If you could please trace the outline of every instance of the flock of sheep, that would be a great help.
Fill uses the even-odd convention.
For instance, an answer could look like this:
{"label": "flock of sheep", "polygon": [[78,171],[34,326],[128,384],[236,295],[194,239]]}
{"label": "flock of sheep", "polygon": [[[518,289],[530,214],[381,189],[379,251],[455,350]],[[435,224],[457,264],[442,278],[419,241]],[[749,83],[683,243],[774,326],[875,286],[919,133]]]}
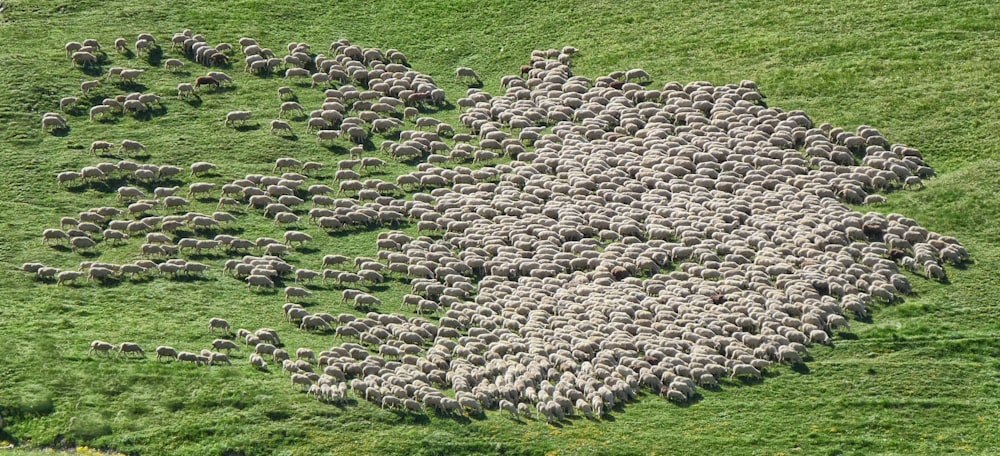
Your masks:
{"label": "flock of sheep", "polygon": [[[289,65],[285,78],[310,77],[313,87],[329,85],[323,105],[308,114],[302,105],[284,103],[280,110],[305,116],[320,142],[343,135],[356,142],[399,130],[399,138],[380,145],[392,160],[420,161],[415,170],[388,183],[362,174],[386,164],[375,156],[337,161],[334,186],[309,176],[328,165],[286,157],[276,160],[270,174],[249,175],[224,185],[191,181],[186,198],[175,195],[180,185],[156,187],[152,196],[127,183],[116,191],[121,208],[94,208],[43,232],[43,243],[68,241],[74,250],[94,248],[98,232],[108,244],[144,234],[140,260],[126,266],[85,262],[79,271],[62,271],[31,262],[25,270],[63,283],[156,271],[160,274],[203,273],[211,266],[175,258],[187,251],[244,255],[226,261],[220,273],[242,280],[252,289],[269,289],[294,278],[296,285],[284,287],[284,325],[337,338],[337,344],[322,352],[300,346],[293,362],[274,330],[236,331],[232,338],[252,348],[249,364],[266,371],[269,359],[315,399],[340,404],[350,393],[380,406],[418,413],[477,414],[488,408],[556,422],[571,416],[599,417],[645,392],[683,403],[697,398],[697,387],[715,387],[725,378],[759,378],[776,363],[801,363],[811,344],[831,344],[835,331],[849,329],[849,316],[864,318],[873,303],[892,303],[913,291],[905,271],[945,280],[944,263],[964,263],[969,255],[956,239],[931,232],[904,215],[855,212],[848,204],[879,204],[882,192],[918,186],[933,173],[916,149],[891,143],[874,128],[862,125],[855,132],[814,123],[806,113],[766,107],[754,82],[717,86],[703,82],[649,89],[650,74],[636,68],[593,79],[572,74],[573,48],[534,52],[519,74],[504,77],[502,95],[471,88],[458,102],[461,126],[419,117],[421,105],[444,103],[444,92],[427,76],[410,70],[404,55],[335,41],[327,58],[302,43],[291,43],[284,59],[248,38],[239,41],[247,73],[262,74]],[[331,251],[314,270],[282,258],[318,233],[347,227],[379,229],[376,258],[349,258]],[[181,167],[139,164],[124,160],[60,174],[59,184],[118,176],[146,184],[185,177]],[[245,239],[216,233],[240,218],[229,211],[203,215],[188,209],[201,198],[224,208],[259,212],[288,228],[283,239]],[[207,44],[203,37],[181,32],[171,41],[191,59],[207,66],[225,63],[236,46]],[[313,299],[314,280],[335,280],[356,313],[311,313],[300,302]],[[399,303],[385,303],[362,288],[394,274],[410,281],[412,290]],[[228,356],[208,350],[201,354],[160,346],[156,356],[202,364],[229,364]],[[144,355],[139,345],[93,342],[92,352]],[[209,171],[225,173],[209,162],[191,164],[191,179]],[[229,322],[213,318],[208,331],[232,332]],[[249,111],[230,112],[226,125],[249,120]],[[286,134],[292,126],[281,119],[271,123],[272,133]],[[237,349],[231,338],[213,341],[214,350]],[[475,71],[460,67],[457,79],[480,81]],[[395,229],[416,223],[417,238]],[[391,311],[405,309],[418,313],[415,318]]]}

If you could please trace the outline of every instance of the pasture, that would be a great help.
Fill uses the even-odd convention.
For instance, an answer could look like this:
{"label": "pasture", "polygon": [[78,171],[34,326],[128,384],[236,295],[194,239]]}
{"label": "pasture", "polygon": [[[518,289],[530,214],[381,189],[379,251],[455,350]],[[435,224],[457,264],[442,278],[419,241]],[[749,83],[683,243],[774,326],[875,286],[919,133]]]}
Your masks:
{"label": "pasture", "polygon": [[[160,2],[4,2],[0,17],[0,145],[2,159],[0,273],[0,438],[29,452],[38,448],[105,448],[128,454],[714,454],[996,454],[1000,449],[996,392],[1000,386],[996,268],[998,143],[998,6],[985,2],[844,2],[792,8],[781,2],[620,2],[612,11],[599,2],[234,2],[188,5]],[[471,86],[502,98],[501,79],[529,63],[532,51],[573,46],[571,73],[595,80],[616,71],[644,68],[651,80],[637,79],[643,91],[659,90],[675,80],[683,93],[695,80],[759,106],[804,112],[817,130],[824,123],[852,134],[869,125],[890,143],[914,147],[936,176],[868,191],[886,197],[882,204],[862,206],[853,187],[835,191],[849,205],[800,203],[813,213],[868,223],[896,213],[929,232],[956,239],[970,258],[941,262],[943,270],[904,266],[917,249],[900,244],[895,262],[868,251],[871,263],[894,269],[911,290],[842,311],[851,326],[822,330],[832,344],[808,337],[804,362],[765,358],[762,378],[718,375],[678,398],[682,374],[658,375],[665,395],[608,373],[606,386],[630,390],[592,418],[577,406],[572,417],[546,419],[529,399],[534,418],[513,418],[493,401],[484,412],[397,407],[352,391],[313,398],[270,358],[266,372],[249,366],[251,348],[239,342],[230,367],[157,360],[153,348],[163,345],[195,353],[233,335],[209,327],[210,318],[224,318],[236,328],[275,328],[294,361],[296,347],[320,352],[345,343],[365,344],[347,357],[376,359],[383,344],[338,337],[335,329],[306,331],[284,317],[281,304],[297,300],[309,314],[397,313],[413,319],[422,306],[402,307],[418,269],[382,274],[384,280],[352,283],[275,277],[276,289],[254,289],[224,270],[226,261],[262,250],[231,251],[214,245],[150,257],[139,252],[146,234],[141,229],[119,244],[94,235],[94,248],[42,241],[42,232],[95,207],[126,209],[137,199],[152,199],[154,188],[174,186],[190,206],[149,209],[152,216],[184,218],[168,240],[271,237],[284,246],[288,229],[308,233],[312,239],[278,253],[295,268],[323,271],[325,254],[349,257],[337,277],[366,270],[356,257],[379,258],[377,243],[391,231],[401,239],[429,238],[404,251],[440,259],[432,245],[454,240],[446,255],[492,250],[463,235],[462,224],[421,225],[418,220],[349,222],[324,230],[308,219],[308,185],[330,185],[335,198],[361,200],[359,191],[338,192],[341,181],[376,179],[402,187],[377,193],[381,205],[409,216],[429,200],[438,205],[425,222],[465,212],[512,223],[533,221],[531,209],[492,214],[448,191],[460,167],[479,184],[527,186],[515,177],[533,154],[552,153],[534,143],[518,157],[451,159],[431,168],[382,144],[406,142],[396,129],[320,142],[305,121],[329,96],[311,80],[245,72],[240,37],[251,37],[283,58],[288,43],[308,43],[307,54],[335,55],[329,43],[344,39],[363,48],[399,49],[413,72],[430,77],[447,96],[441,104],[413,99],[419,117],[445,122],[461,134],[472,131],[462,101]],[[685,295],[683,304],[720,305],[727,302],[709,257],[657,262],[656,271],[626,267],[628,230],[587,234],[598,259],[553,289],[518,277],[546,278],[538,245],[528,243],[491,264],[498,268],[458,275],[476,288],[450,307],[473,311],[459,322],[457,342],[493,325],[524,336],[545,305],[589,293],[596,299],[579,304],[606,311],[647,288],[656,273],[692,276],[718,293]],[[294,194],[307,202],[280,212],[297,214],[281,223],[261,207],[219,207],[222,187],[251,175],[277,175],[298,172],[305,180]],[[88,280],[86,275],[64,285],[19,270],[24,262],[75,272],[82,261],[121,265],[144,260],[163,265],[170,256],[201,265],[179,274],[161,273]],[[98,179],[57,182],[56,174],[121,160],[181,168],[175,177],[148,180],[115,170]],[[184,29],[235,48],[228,65],[209,68],[170,44],[170,37]],[[160,95],[141,111],[89,117],[89,107],[130,91]],[[554,386],[567,372],[583,378],[586,349],[546,356],[557,375],[545,374]],[[104,45],[96,64],[74,68],[63,45],[92,38]],[[450,300],[422,291],[427,323],[443,329]],[[94,340],[140,343],[145,357],[88,352]],[[535,310],[503,314],[511,284],[536,294]],[[385,166],[355,167],[357,179],[335,177],[355,146]],[[193,83],[209,71],[224,71],[233,83],[205,83],[193,94],[178,98],[178,84]],[[447,186],[406,184],[396,178],[429,170],[451,179]],[[224,211],[237,220],[196,226],[185,213]],[[325,165],[320,170],[278,169],[275,161],[287,157]],[[553,114],[537,122],[540,135],[568,136]],[[134,82],[104,79],[112,67],[146,70]],[[438,355],[434,341],[418,340],[414,366]],[[44,132],[39,123],[46,112],[60,112],[67,126]],[[814,266],[805,261],[767,271],[768,280]],[[578,318],[585,313],[562,308],[543,319],[550,331],[559,318]],[[472,371],[486,352],[449,353]],[[655,346],[631,354],[624,345],[614,356],[648,362]],[[530,174],[555,174],[559,162],[540,158]],[[514,248],[525,237],[498,224],[492,227]],[[859,293],[849,287],[802,293],[830,298]],[[141,53],[135,48],[138,33],[151,33],[158,42]],[[361,290],[377,300],[341,301],[345,289]],[[126,158],[116,149],[125,139],[143,144]],[[400,108],[391,115],[407,130],[419,130]],[[434,385],[447,399],[461,398],[451,382]],[[540,183],[522,202],[551,198]],[[757,263],[779,245],[754,244]],[[404,372],[408,363],[382,354],[382,363]],[[302,300],[285,296],[285,285],[310,291]],[[472,68],[482,80],[455,77],[458,67]],[[652,235],[644,227],[631,245],[646,246]],[[880,231],[855,240],[867,245],[884,240]],[[278,108],[292,100],[306,108],[303,114]],[[211,162],[216,168],[192,173],[194,162]],[[89,153],[93,141],[108,141],[113,147]],[[864,149],[854,149],[854,167],[863,168]],[[60,99],[73,96],[83,101],[60,110]],[[208,195],[188,192],[195,183],[207,183]],[[692,196],[679,192],[662,204],[676,204]],[[250,119],[226,118],[233,111],[252,111]],[[103,80],[83,95],[80,84],[88,80]],[[622,322],[616,337],[640,331]],[[293,131],[270,131],[280,117]],[[117,37],[127,40],[126,53],[112,48]],[[606,338],[593,336],[593,347],[611,347]],[[685,354],[705,336],[689,336]],[[620,136],[635,134],[620,117]],[[477,296],[498,310],[482,311]],[[107,217],[135,222],[139,214]],[[601,197],[618,204],[621,192]],[[531,376],[510,368],[511,379]],[[675,230],[662,241],[681,242]],[[525,100],[553,101],[536,93]],[[761,321],[745,328],[761,333]],[[811,158],[801,143],[795,153]]]}

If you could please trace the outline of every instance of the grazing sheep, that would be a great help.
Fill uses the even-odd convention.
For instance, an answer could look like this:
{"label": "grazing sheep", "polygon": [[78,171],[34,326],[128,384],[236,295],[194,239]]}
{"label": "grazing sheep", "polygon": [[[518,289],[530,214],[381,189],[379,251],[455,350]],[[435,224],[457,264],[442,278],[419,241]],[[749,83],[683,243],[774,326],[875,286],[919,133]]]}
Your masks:
{"label": "grazing sheep", "polygon": [[135,355],[141,357],[145,357],[145,353],[143,349],[138,344],[129,342],[122,342],[117,348],[118,356],[124,356],[129,357]]}
{"label": "grazing sheep", "polygon": [[268,365],[266,361],[262,357],[255,353],[250,355],[249,362],[250,366],[261,371],[268,371]]}
{"label": "grazing sheep", "polygon": [[231,333],[231,326],[228,321],[220,318],[210,318],[208,325],[209,332],[214,332],[215,329],[219,329],[226,333]]}
{"label": "grazing sheep", "polygon": [[155,350],[156,356],[156,360],[159,361],[164,357],[171,358],[176,360],[178,356],[178,352],[173,347],[167,346],[158,346]]}
{"label": "grazing sheep", "polygon": [[216,339],[211,343],[212,347],[216,350],[226,350],[228,354],[232,350],[239,351],[239,347],[233,341],[225,339]]}
{"label": "grazing sheep", "polygon": [[281,118],[285,113],[293,111],[298,111],[302,115],[306,115],[303,107],[299,103],[292,101],[281,103],[278,117]]}
{"label": "grazing sheep", "polygon": [[[113,149],[115,146],[115,144],[109,142],[103,141],[94,141],[91,145],[89,150],[91,155],[97,155],[97,151],[107,151]],[[107,106],[99,105],[101,106],[95,106],[95,108],[99,107],[103,107],[107,108]]]}
{"label": "grazing sheep", "polygon": [[178,91],[177,99],[183,99],[190,95],[194,95],[195,91],[194,85],[190,83],[180,83],[177,87],[177,93]]}
{"label": "grazing sheep", "polygon": [[262,275],[256,275],[252,274],[247,276],[245,280],[246,280],[248,285],[248,289],[256,287],[257,289],[264,288],[273,289],[274,285],[273,281],[269,277]]}
{"label": "grazing sheep", "polygon": [[272,120],[270,124],[270,134],[275,134],[276,131],[281,132],[285,132],[290,135],[294,136],[294,132],[290,124],[284,121],[280,120]]}
{"label": "grazing sheep", "polygon": [[202,358],[197,354],[190,352],[181,351],[183,352],[178,352],[175,358],[178,361],[194,362],[196,366],[201,366],[203,363]]}
{"label": "grazing sheep", "polygon": [[460,67],[456,69],[456,81],[460,82],[464,80],[473,80],[477,83],[481,83],[482,81],[478,74],[473,70],[469,68],[465,67]]}
{"label": "grazing sheep", "polygon": [[164,69],[171,72],[183,67],[184,63],[178,59],[171,58],[164,61]]}
{"label": "grazing sheep", "polygon": [[109,357],[111,352],[115,347],[113,344],[98,340],[96,340],[91,343],[90,348],[88,354],[93,353],[103,353]]}

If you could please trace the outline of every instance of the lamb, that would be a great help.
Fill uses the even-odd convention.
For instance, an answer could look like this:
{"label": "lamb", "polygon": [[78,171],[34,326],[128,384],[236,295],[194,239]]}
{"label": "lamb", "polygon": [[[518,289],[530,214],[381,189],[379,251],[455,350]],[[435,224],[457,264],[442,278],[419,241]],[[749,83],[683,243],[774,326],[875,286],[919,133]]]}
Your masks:
{"label": "lamb", "polygon": [[224,125],[228,126],[232,124],[235,125],[236,122],[243,124],[252,116],[252,112],[248,111],[231,111],[226,116]]}
{"label": "lamb", "polygon": [[220,318],[211,318],[208,324],[208,328],[210,332],[214,332],[215,329],[219,329],[228,334],[231,332],[231,326],[228,321]]}
{"label": "lamb", "polygon": [[155,350],[156,356],[156,360],[159,361],[163,358],[171,358],[176,360],[178,356],[178,352],[173,347],[167,346],[158,346]]}

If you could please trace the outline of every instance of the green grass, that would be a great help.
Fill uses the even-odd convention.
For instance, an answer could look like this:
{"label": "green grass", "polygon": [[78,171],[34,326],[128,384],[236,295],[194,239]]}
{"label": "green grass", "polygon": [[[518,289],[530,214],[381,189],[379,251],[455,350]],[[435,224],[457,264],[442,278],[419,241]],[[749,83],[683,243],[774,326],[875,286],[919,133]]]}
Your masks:
{"label": "green grass", "polygon": [[[0,439],[31,447],[97,446],[133,454],[880,454],[1000,454],[1000,352],[998,220],[1000,113],[995,107],[999,91],[1000,6],[989,1],[839,1],[802,5],[775,1],[599,2],[472,1],[288,2],[129,2],[12,0],[0,14],[0,244],[0,368]],[[115,204],[113,188],[90,186],[58,189],[54,174],[98,162],[85,153],[91,140],[137,139],[149,147],[148,163],[186,165],[201,159],[219,164],[219,172],[197,180],[223,183],[250,173],[265,173],[281,155],[328,162],[346,157],[347,142],[321,148],[296,121],[297,141],[267,135],[267,121],[277,116],[279,78],[259,79],[234,70],[237,90],[202,94],[198,107],[172,98],[177,84],[204,70],[186,59],[188,74],[168,74],[146,62],[109,53],[111,64],[151,70],[141,84],[165,97],[165,111],[144,122],[128,117],[90,124],[82,110],[69,117],[71,130],[64,136],[40,133],[38,118],[92,77],[70,68],[61,45],[93,36],[109,47],[114,38],[148,31],[164,41],[185,27],[204,34],[212,44],[250,36],[281,53],[286,43],[304,40],[319,50],[340,37],[365,46],[402,49],[416,70],[434,77],[453,101],[466,91],[452,77],[455,66],[471,66],[484,77],[486,90],[498,94],[500,76],[513,73],[533,49],[574,45],[580,49],[574,72],[593,77],[628,68],[645,68],[655,82],[707,80],[717,85],[755,79],[773,106],[806,111],[816,121],[852,129],[861,124],[876,126],[892,141],[918,147],[939,176],[921,190],[892,193],[880,212],[905,214],[931,230],[959,238],[972,254],[973,262],[962,270],[949,267],[947,286],[911,276],[917,295],[896,306],[877,308],[870,323],[852,321],[853,333],[837,335],[835,348],[815,347],[807,369],[778,368],[760,385],[727,382],[692,405],[681,407],[647,395],[601,422],[578,419],[556,426],[488,413],[486,420],[391,413],[361,402],[341,408],[322,405],[290,390],[285,375],[254,373],[242,360],[233,368],[208,369],[146,361],[120,362],[86,356],[90,340],[137,341],[149,349],[163,343],[191,351],[207,347],[206,319],[221,315],[241,328],[276,327],[289,347],[334,345],[332,338],[304,334],[281,322],[280,295],[248,293],[244,285],[219,273],[222,257],[202,259],[216,268],[203,281],[164,281],[56,287],[14,270],[27,260],[70,269],[84,258],[39,244],[41,230],[87,208]],[[318,237],[311,252],[290,254],[290,262],[317,269],[322,252],[372,256],[374,231]],[[242,132],[221,127],[224,113],[232,109],[253,109],[261,129]],[[236,226],[242,237],[281,235],[268,219],[250,213]],[[311,309],[342,313],[338,287],[321,287]],[[122,247],[98,247],[100,261],[125,262],[135,257],[137,240]],[[407,291],[407,286],[395,280],[375,291],[388,303]],[[297,84],[299,101],[314,106],[323,95]],[[100,98],[123,90],[106,83],[93,92]],[[387,179],[409,168],[396,165],[373,177]],[[456,124],[457,111],[447,108],[433,115]],[[211,212],[213,204],[202,201],[193,209]]]}

